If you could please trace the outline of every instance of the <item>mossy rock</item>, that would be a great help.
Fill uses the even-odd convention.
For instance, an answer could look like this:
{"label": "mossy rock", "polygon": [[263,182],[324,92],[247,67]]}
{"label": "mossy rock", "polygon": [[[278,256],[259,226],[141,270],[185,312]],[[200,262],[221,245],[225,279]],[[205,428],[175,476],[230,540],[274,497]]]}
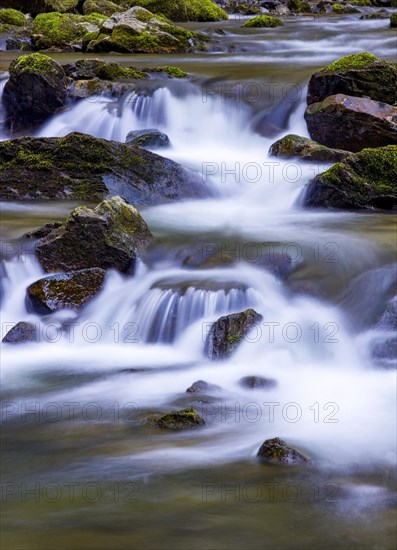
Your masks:
{"label": "mossy rock", "polygon": [[183,409],[184,410],[175,411],[158,416],[149,418],[149,423],[150,423],[161,429],[176,431],[195,429],[206,425],[204,420],[194,408]]}
{"label": "mossy rock", "polygon": [[356,6],[367,7],[372,7],[372,5],[373,5],[371,0],[349,0],[349,4]]}
{"label": "mossy rock", "polygon": [[80,0],[44,0],[45,4],[45,12],[56,12],[61,13],[72,12],[76,12],[79,4],[80,4]]}
{"label": "mossy rock", "polygon": [[186,78],[190,75],[188,73],[175,66],[161,66],[153,68],[147,70],[153,72],[158,72],[166,74],[168,77],[173,78]]}
{"label": "mossy rock", "polygon": [[173,21],[181,22],[194,21],[204,22],[215,21],[219,21],[228,19],[227,13],[211,0],[126,0],[129,5],[139,5],[156,14],[160,14]]}
{"label": "mossy rock", "polygon": [[109,0],[86,0],[83,5],[83,11],[84,15],[89,15],[93,13],[101,14],[107,16],[111,16],[113,13],[126,11],[127,7],[125,5],[117,4]]}
{"label": "mossy rock", "polygon": [[33,22],[32,35],[32,44],[34,49],[41,50],[52,48],[68,48],[81,49],[83,39],[88,32],[99,31],[101,25],[107,18],[98,14],[93,14],[85,16],[69,14],[53,13],[44,13],[37,16]]}
{"label": "mossy rock", "polygon": [[386,62],[367,52],[349,55],[337,60],[313,74],[309,82],[307,101],[309,105],[321,101],[327,97],[339,93],[360,97],[369,97],[374,100],[392,104],[397,101],[397,90],[396,86],[397,76],[397,64]]}
{"label": "mossy rock", "polygon": [[52,275],[43,278],[31,284],[27,289],[27,304],[29,309],[39,314],[48,314],[63,309],[79,309],[84,305],[101,290],[105,279],[106,272],[104,269],[94,268],[92,269],[85,269]]}
{"label": "mossy rock", "polygon": [[331,6],[332,13],[339,14],[343,14],[360,13],[360,10],[348,5],[343,5],[339,3],[332,3]]}
{"label": "mossy rock", "polygon": [[198,198],[208,196],[208,190],[199,177],[186,170],[176,163],[151,152],[126,144],[97,138],[79,133],[73,133],[61,138],[38,138],[26,137],[0,142],[0,200],[34,200],[66,198],[72,200],[98,201],[112,194],[120,195],[128,202],[140,205],[152,205],[176,200]]}
{"label": "mossy rock", "polygon": [[396,28],[397,26],[397,12],[391,14],[390,21],[390,27],[392,28]]}
{"label": "mossy rock", "polygon": [[135,68],[127,68],[115,62],[109,62],[96,59],[80,59],[73,64],[64,66],[64,69],[67,75],[75,80],[88,80],[96,78],[102,80],[114,81],[147,78],[148,74]]}
{"label": "mossy rock", "polygon": [[123,272],[134,270],[138,251],[143,250],[153,237],[149,229],[137,210],[119,197],[113,197],[102,202],[94,209],[79,207],[72,211],[64,224],[52,231],[38,242],[36,248],[36,255],[42,266],[47,272],[56,271],[67,271],[98,267],[104,269],[113,268]]}
{"label": "mossy rock", "polygon": [[248,334],[252,328],[262,320],[262,316],[252,309],[251,309],[221,317],[212,325],[206,343],[206,351],[208,356],[213,360],[220,359],[227,359],[237,348]]}
{"label": "mossy rock", "polygon": [[0,23],[10,25],[21,27],[25,26],[27,23],[24,14],[17,10],[10,8],[0,9]]}
{"label": "mossy rock", "polygon": [[167,135],[160,131],[156,129],[144,129],[142,130],[137,130],[129,132],[126,138],[126,142],[139,147],[152,149],[163,148],[168,148],[172,145]]}
{"label": "mossy rock", "polygon": [[342,162],[336,164],[325,172],[317,176],[310,184],[305,196],[305,205],[312,207],[334,208],[351,210],[356,209],[380,209],[391,210],[397,206],[397,145],[391,145],[386,147],[373,149],[365,149]]}
{"label": "mossy rock", "polygon": [[284,26],[284,24],[280,19],[267,15],[260,15],[262,16],[257,16],[250,19],[246,21],[243,25],[244,28],[273,28],[277,27]]}
{"label": "mossy rock", "polygon": [[293,448],[288,446],[286,442],[277,437],[276,438],[265,440],[259,449],[257,453],[258,458],[263,462],[272,464],[287,465],[299,465],[308,464],[311,462],[310,458]]}
{"label": "mossy rock", "polygon": [[296,13],[311,13],[312,11],[311,6],[306,2],[299,0],[289,0],[287,4],[287,6],[290,10],[291,12]]}
{"label": "mossy rock", "polygon": [[33,128],[42,123],[65,104],[68,83],[66,75],[62,67],[48,56],[37,53],[21,56],[12,62],[9,68],[10,77],[4,88],[3,99],[7,117],[6,122],[11,131],[17,131]]}
{"label": "mossy rock", "polygon": [[290,134],[273,143],[269,150],[269,155],[285,158],[298,157],[302,160],[324,162],[339,162],[351,155],[351,152],[339,149],[335,149],[329,148],[319,143],[308,138],[303,137],[296,135]]}

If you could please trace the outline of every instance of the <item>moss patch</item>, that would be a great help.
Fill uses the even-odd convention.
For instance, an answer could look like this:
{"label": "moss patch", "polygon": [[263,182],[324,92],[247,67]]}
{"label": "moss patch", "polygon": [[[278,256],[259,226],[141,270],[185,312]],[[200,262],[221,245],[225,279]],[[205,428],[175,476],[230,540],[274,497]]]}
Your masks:
{"label": "moss patch", "polygon": [[44,77],[50,76],[57,76],[60,69],[58,65],[54,63],[52,59],[48,56],[38,53],[32,53],[34,54],[20,56],[16,61],[14,65],[11,70],[17,70],[20,74],[25,73],[32,73],[40,75]]}
{"label": "moss patch", "polygon": [[0,9],[0,22],[5,24],[17,26],[26,26],[27,22],[23,14],[17,10],[10,8]]}
{"label": "moss patch", "polygon": [[139,5],[156,14],[160,14],[174,21],[199,21],[203,22],[208,21],[219,21],[228,19],[226,12],[210,0],[127,0],[128,5]]}
{"label": "moss patch", "polygon": [[277,18],[271,16],[265,15],[261,16],[257,16],[250,19],[243,24],[243,27],[250,28],[273,28],[285,25],[282,21]]}
{"label": "moss patch", "polygon": [[169,77],[174,78],[185,78],[189,76],[188,73],[175,66],[159,66],[161,67],[157,67],[150,69],[148,69],[152,72],[159,72],[166,73]]}
{"label": "moss patch", "polygon": [[353,68],[364,68],[372,64],[377,61],[381,61],[376,56],[367,52],[363,52],[358,54],[352,54],[341,58],[333,62],[321,70],[321,72],[329,72],[342,71],[349,70]]}

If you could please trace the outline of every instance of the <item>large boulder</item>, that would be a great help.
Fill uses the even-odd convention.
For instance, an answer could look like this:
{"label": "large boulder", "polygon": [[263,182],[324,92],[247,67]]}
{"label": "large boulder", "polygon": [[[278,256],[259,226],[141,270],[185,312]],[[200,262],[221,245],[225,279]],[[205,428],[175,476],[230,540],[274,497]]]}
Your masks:
{"label": "large boulder", "polygon": [[337,162],[342,161],[352,154],[350,152],[339,149],[332,149],[318,143],[310,139],[296,135],[289,134],[272,144],[269,150],[269,154],[273,156],[284,158],[298,157],[302,160],[324,162]]}
{"label": "large boulder", "polygon": [[365,149],[341,163],[337,163],[324,173],[318,175],[310,184],[305,196],[305,205],[313,207],[339,208],[346,209],[372,209],[377,208],[391,210],[397,206],[397,146],[393,145],[382,148],[372,149]]}
{"label": "large boulder", "polygon": [[176,163],[146,150],[117,142],[109,141],[78,133],[73,133],[61,138],[38,138],[26,137],[0,142],[0,200],[26,200],[66,198],[72,200],[99,201],[111,195],[119,195],[128,202],[140,205],[151,205],[186,198],[197,198],[207,196],[209,191],[199,177],[184,169]]}
{"label": "large boulder", "polygon": [[395,103],[397,99],[397,65],[384,61],[369,53],[364,52],[346,56],[334,62],[317,72],[313,74],[309,82],[307,99],[308,105],[319,102],[332,95],[343,94],[359,97],[369,97],[374,100],[391,104]]}
{"label": "large boulder", "polygon": [[181,22],[186,21],[218,21],[227,19],[228,17],[225,11],[224,11],[211,0],[126,0],[131,4],[141,6],[156,14],[160,14],[168,18],[173,21],[177,21]]}
{"label": "large boulder", "polygon": [[309,105],[305,112],[305,118],[310,136],[315,140],[326,146],[356,152],[366,147],[378,147],[397,143],[397,107],[369,99],[338,94],[328,97],[320,102]]}
{"label": "large boulder", "polygon": [[56,62],[47,56],[37,53],[29,55],[22,56],[12,62],[9,69],[10,77],[4,88],[2,99],[5,106],[8,126],[15,132],[35,127],[51,116],[65,104],[68,83],[66,75],[62,67]]}
{"label": "large boulder", "polygon": [[209,357],[214,360],[228,358],[237,348],[248,334],[252,328],[262,320],[262,316],[252,309],[248,309],[242,312],[230,314],[219,318],[212,326],[207,339],[206,346],[206,350]]}
{"label": "large boulder", "polygon": [[20,11],[10,8],[0,9],[0,24],[5,25],[11,25],[19,27],[25,26],[27,22],[24,15]]}
{"label": "large boulder", "polygon": [[28,308],[39,314],[47,314],[52,313],[61,309],[78,309],[99,292],[103,285],[106,273],[104,269],[96,268],[92,268],[51,275],[43,278],[33,283],[28,287],[26,296]]}
{"label": "large boulder", "polygon": [[262,462],[274,464],[291,465],[300,465],[307,464],[311,462],[310,458],[301,453],[292,447],[288,446],[286,442],[277,437],[276,438],[265,440],[259,449],[257,455]]}
{"label": "large boulder", "polygon": [[135,6],[127,11],[115,13],[101,25],[99,34],[90,33],[90,40],[84,39],[86,52],[108,52],[113,51],[125,53],[183,53],[191,51],[196,45],[203,49],[208,39],[204,35],[175,26],[162,16],[157,17],[149,11],[139,6]]}
{"label": "large boulder", "polygon": [[47,236],[37,242],[36,255],[44,269],[48,272],[57,271],[67,271],[98,267],[103,269],[114,268],[122,272],[131,271],[135,266],[138,251],[142,250],[153,238],[151,232],[143,219],[134,207],[126,203],[118,196],[102,202],[95,208],[79,207],[72,211],[64,224],[50,232]]}
{"label": "large boulder", "polygon": [[192,408],[174,411],[162,415],[149,418],[149,422],[159,428],[169,430],[178,431],[198,428],[205,425],[205,420]]}

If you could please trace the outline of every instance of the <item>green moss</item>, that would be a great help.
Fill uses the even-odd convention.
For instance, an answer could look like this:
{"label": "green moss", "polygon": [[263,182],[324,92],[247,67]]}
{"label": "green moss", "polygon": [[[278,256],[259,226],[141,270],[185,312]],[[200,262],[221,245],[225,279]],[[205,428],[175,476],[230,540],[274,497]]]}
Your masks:
{"label": "green moss", "polygon": [[50,57],[39,53],[32,53],[34,54],[20,56],[16,61],[13,69],[17,70],[20,73],[25,73],[25,72],[44,75],[42,76],[54,75],[54,76],[58,74],[60,69]]}
{"label": "green moss", "polygon": [[178,411],[171,412],[152,419],[152,422],[158,427],[163,429],[176,430],[181,430],[200,427],[206,423],[204,421],[193,408],[189,408]]}
{"label": "green moss", "polygon": [[185,78],[189,76],[186,72],[177,67],[171,66],[159,66],[161,67],[156,67],[150,70],[153,72],[163,72],[167,74],[169,76],[173,78]]}
{"label": "green moss", "polygon": [[133,68],[125,68],[117,63],[103,63],[100,67],[97,74],[98,78],[105,80],[114,80],[135,79],[139,79],[146,78],[147,74],[137,69]]}
{"label": "green moss", "polygon": [[377,187],[383,186],[396,188],[397,182],[397,145],[389,145],[389,146],[372,149],[370,148],[361,150],[356,156],[359,162],[356,172],[363,178],[376,182]]}
{"label": "green moss", "polygon": [[87,29],[84,23],[99,26],[107,19],[99,14],[91,14],[87,16],[81,16],[68,14],[52,13],[38,14],[34,21],[32,31],[32,39],[34,46],[38,49],[46,49],[55,46],[60,46],[67,44],[80,43],[87,33]]}
{"label": "green moss", "polygon": [[63,13],[66,12],[76,9],[78,5],[80,0],[45,0],[46,5],[48,9],[49,10],[55,12]]}
{"label": "green moss", "polygon": [[370,0],[350,0],[349,3],[349,4],[357,6],[370,7],[372,6],[372,1]]}
{"label": "green moss", "polygon": [[10,25],[19,26],[26,26],[27,22],[23,14],[17,10],[10,8],[5,9],[0,9],[0,22]]}
{"label": "green moss", "polygon": [[390,27],[393,28],[397,27],[397,12],[394,13],[393,12],[390,18]]}
{"label": "green moss", "polygon": [[220,21],[228,18],[226,12],[210,0],[126,0],[129,5],[139,5],[156,14],[160,14],[174,21]]}
{"label": "green moss", "polygon": [[344,12],[344,8],[341,4],[337,3],[335,3],[331,5],[331,7],[332,11],[336,13],[342,13]]}
{"label": "green moss", "polygon": [[279,27],[285,25],[282,21],[274,17],[266,15],[257,16],[250,19],[246,21],[243,25],[243,27],[250,28],[263,28],[261,27],[270,28]]}
{"label": "green moss", "polygon": [[299,0],[290,0],[287,5],[290,10],[295,13],[311,13],[311,9],[309,4],[306,2]]}
{"label": "green moss", "polygon": [[321,72],[328,72],[349,70],[353,68],[363,68],[376,62],[381,60],[375,56],[367,52],[363,52],[358,54],[352,54],[341,58],[333,62],[321,70]]}
{"label": "green moss", "polygon": [[145,31],[137,35],[131,32],[127,28],[121,27],[116,27],[113,31],[111,37],[112,43],[122,50],[143,53],[169,53],[182,51],[186,48],[181,43],[166,35],[157,36]]}
{"label": "green moss", "polygon": [[84,15],[88,15],[92,13],[97,13],[109,16],[116,12],[121,12],[125,11],[126,7],[118,5],[113,2],[109,0],[85,0],[83,7]]}

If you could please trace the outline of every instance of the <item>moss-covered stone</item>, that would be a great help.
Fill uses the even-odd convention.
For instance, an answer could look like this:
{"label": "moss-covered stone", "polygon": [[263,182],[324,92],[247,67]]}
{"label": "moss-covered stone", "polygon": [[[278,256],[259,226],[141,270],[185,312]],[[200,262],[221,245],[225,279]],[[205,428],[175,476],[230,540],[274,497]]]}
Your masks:
{"label": "moss-covered stone", "polygon": [[250,19],[246,21],[243,25],[243,27],[248,28],[273,28],[285,25],[280,19],[267,15],[260,15],[262,16],[257,16]]}
{"label": "moss-covered stone", "polygon": [[339,3],[332,3],[331,6],[332,13],[339,14],[341,14],[360,13],[361,12],[357,9],[349,5],[343,5]]}
{"label": "moss-covered stone", "polygon": [[348,209],[372,209],[376,208],[392,210],[397,204],[397,145],[391,145],[386,147],[371,149],[365,149],[342,162],[336,164],[325,172],[317,176],[310,184],[305,199],[306,206]]}
{"label": "moss-covered stone", "polygon": [[150,152],[127,144],[95,138],[86,134],[73,133],[61,138],[36,138],[26,137],[0,142],[0,200],[27,200],[65,198],[72,200],[98,201],[111,194],[118,194],[131,203],[142,205],[151,205],[176,200],[208,196],[208,191],[199,178],[172,161]]}
{"label": "moss-covered stone", "polygon": [[11,130],[16,132],[28,128],[33,128],[54,114],[65,103],[67,91],[67,77],[62,67],[48,56],[36,53],[34,54],[21,56],[11,63],[9,69],[10,77],[4,88],[3,99],[7,115],[7,123]]}
{"label": "moss-covered stone", "polygon": [[134,270],[138,251],[143,249],[153,238],[152,234],[137,210],[119,197],[113,197],[102,202],[93,210],[86,207],[79,207],[72,211],[64,224],[39,241],[36,247],[36,254],[41,264],[46,271],[64,271],[79,270],[94,267],[99,267],[103,269],[114,268],[122,272]]}
{"label": "moss-covered stone", "polygon": [[289,0],[287,4],[288,8],[294,13],[311,13],[312,11],[310,6],[308,3],[301,0]]}
{"label": "moss-covered stone", "polygon": [[80,59],[73,64],[64,66],[65,71],[67,75],[75,80],[83,80],[96,79],[114,81],[146,78],[148,74],[135,68],[125,67],[115,62],[108,62],[97,59]]}
{"label": "moss-covered stone", "polygon": [[392,28],[396,28],[397,26],[397,12],[391,14],[390,21],[390,27]]}
{"label": "moss-covered stone", "polygon": [[328,148],[313,140],[296,135],[290,134],[273,143],[269,150],[269,154],[274,156],[287,158],[294,157],[298,157],[303,160],[325,162],[338,162],[348,157],[351,153],[345,150]]}
{"label": "moss-covered stone", "polygon": [[189,76],[190,75],[186,72],[177,67],[173,66],[161,66],[149,69],[146,70],[153,72],[157,72],[164,73],[170,77],[171,78],[185,78]]}
{"label": "moss-covered stone", "polygon": [[160,14],[171,20],[180,22],[189,21],[220,21],[228,18],[226,12],[210,0],[126,0],[129,5],[139,5],[156,14]]}
{"label": "moss-covered stone", "polygon": [[397,101],[397,90],[396,86],[397,76],[397,65],[382,60],[367,52],[349,55],[335,61],[319,71],[313,74],[309,82],[307,101],[309,105],[321,101],[327,97],[339,93],[361,97],[367,96],[374,100],[392,104]]}
{"label": "moss-covered stone", "polygon": [[104,282],[106,271],[99,268],[84,269],[67,273],[62,273],[45,277],[31,284],[27,289],[27,301],[28,307],[36,313],[43,314],[47,314],[52,313],[61,309],[78,309],[100,291]]}
{"label": "moss-covered stone", "polygon": [[234,352],[244,339],[252,328],[262,320],[262,316],[252,309],[248,309],[238,313],[231,314],[219,318],[212,326],[206,342],[206,351],[209,357],[214,360],[228,358]]}
{"label": "moss-covered stone", "polygon": [[64,13],[68,12],[77,11],[77,8],[81,0],[44,0],[45,4],[45,11],[50,12],[55,12]]}
{"label": "moss-covered stone", "polygon": [[372,1],[370,0],[349,0],[349,4],[356,6],[367,7],[372,7]]}
{"label": "moss-covered stone", "polygon": [[193,408],[183,409],[184,410],[175,411],[159,416],[153,417],[149,419],[150,423],[161,429],[177,431],[192,429],[201,427],[205,425],[204,419]]}
{"label": "moss-covered stone", "polygon": [[10,8],[0,9],[0,23],[10,25],[19,26],[17,27],[25,26],[27,22],[24,15],[20,11]]}
{"label": "moss-covered stone", "polygon": [[288,446],[286,442],[277,437],[275,438],[266,440],[259,449],[257,455],[260,460],[267,463],[276,464],[290,465],[307,464],[311,462],[310,458],[304,455],[292,447]]}
{"label": "moss-covered stone", "polygon": [[101,14],[107,16],[111,16],[113,13],[126,11],[127,7],[120,4],[116,4],[110,0],[86,0],[83,5],[83,14],[88,15],[94,13]]}
{"label": "moss-covered stone", "polygon": [[52,13],[44,13],[37,16],[34,21],[32,31],[32,44],[35,49],[43,50],[54,47],[60,48],[71,47],[80,47],[83,39],[89,32],[99,31],[100,26],[106,19],[106,17],[96,14],[84,16],[70,14]]}

